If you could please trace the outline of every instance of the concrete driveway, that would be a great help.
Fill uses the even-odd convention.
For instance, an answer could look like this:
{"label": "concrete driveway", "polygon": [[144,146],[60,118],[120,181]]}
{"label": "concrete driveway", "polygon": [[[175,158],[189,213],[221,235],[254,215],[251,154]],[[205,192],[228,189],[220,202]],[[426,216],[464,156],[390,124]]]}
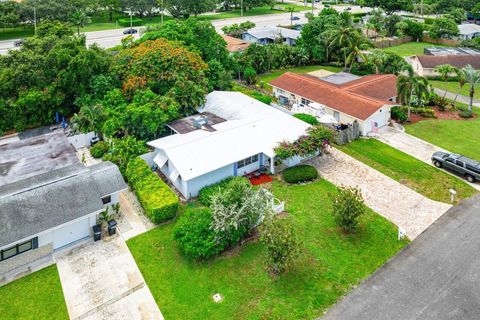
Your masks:
{"label": "concrete driveway", "polygon": [[91,241],[79,247],[55,255],[57,265],[70,319],[164,319],[133,258],[122,238],[118,235],[108,239],[96,242]]}
{"label": "concrete driveway", "polygon": [[[449,152],[437,146],[415,137],[395,128],[386,126],[373,136],[377,139],[393,147],[418,159],[432,166],[431,157],[434,152],[439,151]],[[444,171],[462,180],[476,189],[480,191],[480,183],[470,183],[461,177],[445,170]]]}
{"label": "concrete driveway", "polygon": [[329,154],[314,158],[308,162],[316,167],[322,177],[338,186],[342,185],[347,186],[359,187],[367,205],[369,207],[395,224],[404,230],[409,238],[413,240],[428,227],[439,217],[451,207],[450,205],[431,200],[419,194],[407,187],[377,171],[357,160],[334,148],[329,148]]}

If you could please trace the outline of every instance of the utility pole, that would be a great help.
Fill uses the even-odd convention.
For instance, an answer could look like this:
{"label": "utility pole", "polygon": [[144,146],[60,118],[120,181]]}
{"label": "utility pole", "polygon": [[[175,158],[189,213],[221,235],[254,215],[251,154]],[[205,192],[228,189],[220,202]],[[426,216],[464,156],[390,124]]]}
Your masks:
{"label": "utility pole", "polygon": [[243,16],[243,0],[241,0],[241,16]]}
{"label": "utility pole", "polygon": [[165,22],[164,21],[164,0],[162,0],[161,11],[162,9],[161,14],[161,23]]}
{"label": "utility pole", "polygon": [[132,36],[133,32],[132,32],[133,30],[133,22],[132,11],[130,8],[130,33]]}
{"label": "utility pole", "polygon": [[314,13],[314,6],[315,2],[316,1],[312,0],[312,16]]}
{"label": "utility pole", "polygon": [[36,7],[35,4],[33,8],[34,18],[34,33],[36,36],[37,32],[37,28],[36,13]]}
{"label": "utility pole", "polygon": [[421,0],[421,15],[423,18],[423,0]]}

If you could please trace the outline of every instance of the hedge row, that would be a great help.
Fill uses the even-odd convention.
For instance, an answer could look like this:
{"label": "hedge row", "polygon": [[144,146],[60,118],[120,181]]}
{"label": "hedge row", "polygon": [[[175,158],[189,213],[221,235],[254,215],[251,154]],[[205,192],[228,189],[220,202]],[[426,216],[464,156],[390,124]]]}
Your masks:
{"label": "hedge row", "polygon": [[199,194],[198,199],[200,203],[208,207],[211,205],[211,199],[212,195],[213,195],[226,187],[229,183],[231,181],[234,179],[247,179],[243,177],[234,177],[232,176],[218,182],[214,184],[203,187],[199,192]]}
{"label": "hedge row", "polygon": [[[139,18],[133,18],[131,22],[130,19],[131,18],[120,18],[122,19],[118,19],[118,24],[123,27],[130,27],[130,25],[135,26],[142,26],[143,24],[143,20]],[[132,21],[132,25],[131,23]]]}
{"label": "hedge row", "polygon": [[172,219],[177,213],[179,205],[179,199],[171,189],[151,170],[146,162],[142,159],[138,157],[128,163],[126,171],[126,178],[131,187],[133,188],[145,212],[152,222],[159,223]]}
{"label": "hedge row", "polygon": [[302,113],[298,113],[293,115],[294,117],[307,123],[311,125],[315,125],[319,124],[319,123],[315,116],[310,115],[308,114]]}
{"label": "hedge row", "polygon": [[310,181],[317,179],[318,175],[318,171],[313,166],[307,165],[300,165],[288,168],[283,171],[283,179],[288,183],[296,183]]}

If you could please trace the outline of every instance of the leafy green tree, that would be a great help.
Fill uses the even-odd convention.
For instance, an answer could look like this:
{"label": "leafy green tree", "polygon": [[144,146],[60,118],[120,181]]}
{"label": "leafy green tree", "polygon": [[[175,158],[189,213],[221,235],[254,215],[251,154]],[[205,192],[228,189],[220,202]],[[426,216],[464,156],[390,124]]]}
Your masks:
{"label": "leafy green tree", "polygon": [[245,82],[249,85],[255,84],[257,81],[257,74],[254,68],[252,67],[246,67],[244,71],[244,76]]}
{"label": "leafy green tree", "polygon": [[458,35],[459,31],[458,27],[454,20],[446,18],[436,18],[431,26],[430,31],[429,33],[432,38],[436,39],[441,38],[445,38],[450,39]]}
{"label": "leafy green tree", "polygon": [[452,9],[449,13],[445,15],[445,17],[455,21],[455,23],[460,24],[464,21],[466,20],[466,13],[464,9],[460,8],[454,8],[456,9]]}
{"label": "leafy green tree", "polygon": [[255,23],[248,21],[246,21],[239,24],[233,23],[235,24],[229,25],[225,25],[227,26],[222,27],[222,31],[227,35],[237,38],[241,38],[242,36],[246,31],[255,27]]}
{"label": "leafy green tree", "polygon": [[98,104],[91,105],[85,105],[81,107],[79,113],[74,114],[71,121],[75,125],[76,125],[81,132],[85,133],[93,131],[96,134],[101,134],[103,124],[105,120],[105,113],[102,105]]}
{"label": "leafy green tree", "polygon": [[444,80],[445,84],[445,92],[443,98],[445,98],[447,91],[447,84],[449,80],[451,75],[455,72],[455,68],[452,65],[448,64],[441,64],[443,65],[438,65],[435,69],[435,71],[439,73],[442,79]]}
{"label": "leafy green tree", "polygon": [[470,86],[469,94],[470,98],[470,101],[468,109],[469,113],[473,112],[472,111],[472,108],[476,86],[480,83],[480,72],[474,69],[471,65],[467,65],[466,67],[462,69],[463,73],[463,79],[464,77],[466,83]]}
{"label": "leafy green tree", "polygon": [[430,87],[427,79],[426,78],[415,75],[412,68],[410,67],[407,74],[402,74],[398,76],[397,81],[397,85],[398,97],[401,102],[408,107],[407,117],[407,121],[409,121],[411,113],[411,104],[413,95],[420,100],[430,92]]}
{"label": "leafy green tree", "polygon": [[85,15],[87,14],[83,11],[78,10],[76,11],[70,15],[70,21],[77,29],[77,33],[79,37],[80,35],[80,28],[82,28],[86,25],[90,23],[91,23],[91,19],[89,16]]}
{"label": "leafy green tree", "polygon": [[359,217],[365,214],[366,208],[360,189],[352,187],[339,187],[337,193],[330,195],[333,209],[332,212],[336,223],[347,232],[351,232],[357,229]]}
{"label": "leafy green tree", "polygon": [[365,38],[361,36],[358,36],[353,38],[349,44],[349,53],[347,57],[346,58],[346,64],[350,64],[349,71],[350,73],[351,71],[354,63],[359,60],[365,61],[369,60],[366,54],[364,54],[364,50],[365,50],[371,47],[371,43]]}
{"label": "leafy green tree", "polygon": [[13,1],[3,1],[5,2],[0,2],[0,27],[4,29],[7,28],[14,27],[20,24],[20,20],[19,5],[17,2]]}
{"label": "leafy green tree", "polygon": [[365,2],[364,1],[365,6],[374,7],[374,8],[378,7],[382,9],[389,15],[393,14],[395,12],[404,10],[409,11],[413,9],[413,1],[411,0],[364,0]]}
{"label": "leafy green tree", "polygon": [[289,219],[271,218],[265,221],[261,228],[261,239],[266,251],[266,259],[269,270],[275,274],[280,274],[288,270],[289,268],[301,252],[301,244],[292,223]]}
{"label": "leafy green tree", "polygon": [[127,136],[120,139],[117,138],[111,139],[110,152],[104,156],[104,161],[110,161],[114,163],[119,167],[120,170],[124,175],[127,164],[132,160],[148,151],[144,141],[138,140],[131,136]]}
{"label": "leafy green tree", "polygon": [[413,20],[408,19],[404,21],[404,27],[403,32],[408,36],[412,37],[417,41],[423,37],[423,33],[425,29],[423,24],[415,21]]}

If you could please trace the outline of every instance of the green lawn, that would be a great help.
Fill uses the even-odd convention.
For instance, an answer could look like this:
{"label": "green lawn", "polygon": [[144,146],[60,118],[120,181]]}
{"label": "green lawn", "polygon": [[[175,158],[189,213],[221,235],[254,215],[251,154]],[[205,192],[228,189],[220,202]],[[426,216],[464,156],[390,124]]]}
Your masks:
{"label": "green lawn", "polygon": [[341,150],[384,174],[416,191],[421,194],[433,200],[450,203],[450,196],[449,189],[454,188],[457,192],[457,199],[459,200],[470,197],[478,191],[460,179],[452,176],[445,172],[427,164],[413,157],[375,139],[360,139],[339,148]]}
{"label": "green lawn", "polygon": [[259,82],[264,82],[265,85],[268,85],[268,83],[278,77],[287,72],[291,72],[299,74],[304,74],[321,69],[329,71],[336,73],[341,71],[343,69],[339,67],[328,66],[314,65],[310,65],[308,66],[288,68],[287,68],[275,71],[275,72],[263,74],[258,77]]}
{"label": "green lawn", "polygon": [[477,108],[472,108],[477,117],[469,120],[438,120],[434,119],[430,120],[425,120],[405,126],[406,132],[419,138],[441,147],[452,152],[462,154],[480,161],[480,146],[479,142],[480,132],[480,110]]}
{"label": "green lawn", "polygon": [[424,53],[424,48],[427,47],[448,47],[444,45],[433,44],[424,42],[408,42],[410,43],[405,43],[398,46],[390,47],[384,49],[384,50],[389,52],[393,52],[401,56],[423,55]]}
{"label": "green lawn", "polygon": [[[459,93],[461,95],[469,97],[470,86],[468,84],[464,85],[461,89],[459,84],[460,83],[451,81],[446,83],[444,81],[434,80],[429,80],[430,83],[435,87],[440,89],[449,91],[455,94]],[[475,85],[475,92],[474,96],[476,99],[480,99],[480,84]]]}
{"label": "green lawn", "polygon": [[23,319],[21,320],[33,319],[37,320],[44,319],[69,319],[68,314],[56,265],[53,265],[10,283],[4,286],[0,287],[0,318],[5,320],[14,319]]}
{"label": "green lawn", "polygon": [[[331,206],[328,194],[335,192],[336,187],[323,179],[310,184],[290,186],[278,181],[273,182],[272,191],[277,197],[286,201],[287,210],[292,217],[299,236],[303,242],[303,253],[290,272],[277,278],[271,277],[266,270],[262,245],[257,242],[247,244],[233,252],[204,263],[196,263],[186,260],[180,253],[172,234],[174,223],[160,226],[127,242],[130,249],[158,305],[166,319],[313,319],[322,315],[323,311],[370,274],[404,246],[407,241],[397,241],[397,228],[380,216],[369,210],[361,219],[360,229],[354,235],[345,235],[336,226],[331,215]],[[211,297],[216,293],[223,295],[225,301],[215,304]]]}

